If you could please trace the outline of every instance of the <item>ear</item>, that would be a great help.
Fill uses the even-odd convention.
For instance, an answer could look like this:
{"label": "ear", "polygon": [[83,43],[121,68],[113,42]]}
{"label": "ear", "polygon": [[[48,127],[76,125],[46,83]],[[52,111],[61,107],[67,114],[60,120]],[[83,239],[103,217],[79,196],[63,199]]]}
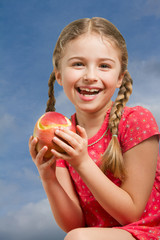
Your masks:
{"label": "ear", "polygon": [[61,73],[59,71],[55,70],[55,77],[59,85],[62,86],[62,80]]}
{"label": "ear", "polygon": [[115,87],[119,88],[122,84],[123,79],[125,74],[125,72],[120,74],[118,79],[117,82],[117,86]]}

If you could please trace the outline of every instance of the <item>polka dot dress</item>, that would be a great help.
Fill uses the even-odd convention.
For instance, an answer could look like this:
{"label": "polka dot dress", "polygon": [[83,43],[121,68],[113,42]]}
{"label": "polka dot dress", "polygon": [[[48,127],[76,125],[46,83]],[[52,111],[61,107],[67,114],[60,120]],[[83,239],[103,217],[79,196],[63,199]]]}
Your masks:
{"label": "polka dot dress", "polygon": [[[69,171],[77,192],[82,209],[83,210],[86,223],[86,226],[91,227],[117,227],[126,230],[132,234],[136,239],[143,240],[160,240],[160,158],[158,159],[156,175],[152,191],[150,197],[143,213],[139,221],[123,226],[122,226],[111,216],[104,210],[96,200],[90,191],[81,178],[71,165],[61,159],[57,161],[57,167],[66,167]],[[138,106],[133,108],[125,107],[122,117],[119,124],[118,137],[123,153],[151,136],[159,134],[158,127],[154,118],[150,111],[144,108]],[[101,164],[100,163],[100,159],[102,155],[106,149],[111,139],[111,134],[108,128],[108,123],[110,110],[106,113],[106,117],[100,129],[97,134],[88,140],[88,152],[90,156],[97,165]],[[113,174],[107,171],[107,177],[118,186],[121,186],[121,181],[113,176]],[[76,116],[75,113],[72,117],[72,122],[76,125]]]}

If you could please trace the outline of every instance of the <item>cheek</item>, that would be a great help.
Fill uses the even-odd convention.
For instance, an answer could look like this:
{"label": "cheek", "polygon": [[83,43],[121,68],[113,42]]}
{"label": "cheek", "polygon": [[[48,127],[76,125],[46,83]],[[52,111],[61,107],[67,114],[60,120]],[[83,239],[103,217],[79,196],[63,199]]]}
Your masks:
{"label": "cheek", "polygon": [[72,73],[74,72],[72,72],[68,70],[69,71],[65,71],[62,76],[62,84],[64,91],[66,94],[68,96],[74,87],[75,81],[75,75]]}
{"label": "cheek", "polygon": [[107,74],[103,74],[105,75],[100,77],[102,77],[102,79],[104,79],[106,85],[110,88],[114,87],[113,88],[117,85],[117,84],[119,77],[118,73],[112,72],[111,72]]}
{"label": "cheek", "polygon": [[65,71],[63,75],[63,82],[66,83],[66,82],[71,85],[75,83],[75,82],[79,80],[80,77],[81,79],[82,73],[83,72],[79,71],[74,70],[76,71],[72,70],[69,69]]}

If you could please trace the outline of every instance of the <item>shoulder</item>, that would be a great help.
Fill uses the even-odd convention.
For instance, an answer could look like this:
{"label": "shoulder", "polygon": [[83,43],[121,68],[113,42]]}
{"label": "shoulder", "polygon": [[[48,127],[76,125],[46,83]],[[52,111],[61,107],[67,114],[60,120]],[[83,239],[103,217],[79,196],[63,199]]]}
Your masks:
{"label": "shoulder", "polygon": [[136,107],[125,107],[119,124],[119,130],[120,140],[122,147],[123,152],[136,145],[146,139],[154,135],[159,134],[158,126],[154,117],[152,113],[147,109],[143,107],[139,106],[134,106]]}
{"label": "shoulder", "polygon": [[120,126],[124,126],[125,128],[127,127],[131,128],[133,124],[133,126],[141,127],[145,127],[149,129],[150,127],[155,129],[156,127],[158,130],[158,126],[154,117],[152,113],[147,109],[141,106],[136,106],[134,107],[125,107],[123,112],[122,115],[120,122]]}
{"label": "shoulder", "polygon": [[123,118],[127,117],[128,118],[139,117],[137,118],[144,119],[154,121],[155,121],[153,114],[148,109],[141,106],[136,106],[132,107],[125,107],[122,115]]}

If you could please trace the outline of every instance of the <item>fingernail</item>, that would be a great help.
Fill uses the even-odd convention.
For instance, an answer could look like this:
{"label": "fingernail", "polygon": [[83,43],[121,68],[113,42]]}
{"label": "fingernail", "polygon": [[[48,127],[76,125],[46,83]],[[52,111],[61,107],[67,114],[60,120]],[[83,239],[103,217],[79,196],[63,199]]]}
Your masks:
{"label": "fingernail", "polygon": [[59,130],[57,128],[55,131],[55,134],[58,134],[59,132]]}
{"label": "fingernail", "polygon": [[44,146],[43,149],[46,150],[49,148],[46,146]]}

